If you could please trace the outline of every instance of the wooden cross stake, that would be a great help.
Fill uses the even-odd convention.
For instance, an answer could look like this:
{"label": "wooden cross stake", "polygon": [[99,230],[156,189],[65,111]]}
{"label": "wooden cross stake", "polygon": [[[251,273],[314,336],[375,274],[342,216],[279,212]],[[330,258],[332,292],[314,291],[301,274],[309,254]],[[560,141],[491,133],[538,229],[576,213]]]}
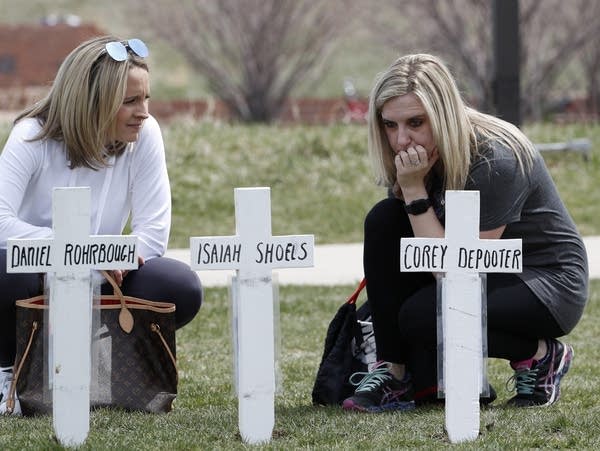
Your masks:
{"label": "wooden cross stake", "polygon": [[134,269],[138,268],[137,245],[137,236],[90,236],[90,189],[86,187],[74,188],[55,188],[53,192],[53,223],[54,237],[50,239],[9,239],[7,245],[7,273],[51,273],[49,303],[49,323],[51,350],[49,354],[49,363],[53,405],[53,424],[57,439],[65,446],[80,446],[86,439],[89,429],[91,358],[91,329],[92,289],[90,269]]}
{"label": "wooden cross stake", "polygon": [[274,401],[275,379],[272,268],[309,267],[313,265],[314,239],[313,235],[271,236],[270,188],[235,188],[236,235],[221,237],[194,237],[190,239],[191,267],[197,270],[220,269],[234,269],[238,272],[232,292],[239,298],[233,302],[237,307],[237,364],[239,427],[243,440],[249,443],[268,442],[271,438],[274,422]]}
{"label": "wooden cross stake", "polygon": [[445,239],[425,238],[401,238],[401,271],[445,273],[442,282],[443,364],[443,380],[445,396],[445,411],[446,427],[451,443],[472,440],[478,437],[480,419],[479,396],[482,391],[483,373],[483,338],[488,332],[482,329],[482,291],[479,273],[502,272],[522,272],[521,239],[479,240],[479,191],[446,191],[446,204]]}

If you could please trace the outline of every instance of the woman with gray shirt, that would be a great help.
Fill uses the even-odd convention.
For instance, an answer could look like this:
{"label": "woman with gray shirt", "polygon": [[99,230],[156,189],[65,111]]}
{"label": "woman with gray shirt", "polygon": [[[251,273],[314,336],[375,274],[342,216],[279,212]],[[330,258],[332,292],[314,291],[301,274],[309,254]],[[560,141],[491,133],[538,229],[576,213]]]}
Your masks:
{"label": "woman with gray shirt", "polygon": [[394,195],[376,204],[365,219],[364,268],[372,314],[379,364],[358,382],[355,394],[342,403],[345,410],[382,411],[398,409],[408,400],[419,404],[437,399],[436,279],[431,273],[400,273],[400,239],[404,237],[444,238],[444,195],[446,190],[478,190],[480,194],[480,239],[522,238],[523,270],[520,274],[487,274],[487,330],[488,356],[507,360],[513,369],[516,393],[508,402],[517,407],[550,405],[559,399],[561,378],[567,373],[574,354],[571,346],[556,339],[571,332],[580,319],[588,296],[588,268],[586,252],[580,235],[561,199],[540,154],[517,127],[466,106],[447,67],[439,58],[424,53],[401,57],[379,76],[371,93],[369,115],[369,148],[378,181],[389,188]]}

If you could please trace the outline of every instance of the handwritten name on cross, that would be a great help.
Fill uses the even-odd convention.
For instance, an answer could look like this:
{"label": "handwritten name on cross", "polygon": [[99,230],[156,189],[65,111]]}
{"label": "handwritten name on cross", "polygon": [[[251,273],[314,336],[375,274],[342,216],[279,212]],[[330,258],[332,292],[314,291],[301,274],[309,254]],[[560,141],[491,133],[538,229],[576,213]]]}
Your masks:
{"label": "handwritten name on cross", "polygon": [[52,380],[53,424],[57,439],[65,446],[75,446],[84,443],[89,430],[91,356],[91,326],[92,294],[90,269],[134,269],[138,268],[137,245],[137,236],[90,236],[90,189],[86,187],[70,188],[53,188],[53,225],[54,237],[49,239],[9,239],[7,243],[7,273],[53,273],[49,297],[49,329],[52,335],[49,366]]}
{"label": "handwritten name on cross", "polygon": [[454,443],[476,439],[479,433],[480,414],[479,397],[482,390],[483,374],[483,340],[488,331],[482,330],[482,293],[481,280],[478,273],[499,272],[522,272],[521,239],[479,240],[479,191],[446,191],[446,203],[445,239],[411,238],[401,239],[401,271],[415,272],[426,271],[446,273],[442,281],[443,361],[443,380],[445,396],[445,423],[450,441]]}
{"label": "handwritten name on cross", "polygon": [[237,353],[239,424],[240,433],[244,442],[257,443],[270,441],[274,424],[274,403],[275,377],[272,268],[313,267],[314,235],[271,236],[270,188],[236,188],[234,192],[235,203],[236,235],[221,237],[194,237],[190,239],[191,267],[197,270],[220,269],[235,269],[237,273],[232,291],[237,298],[234,302],[237,307]]}

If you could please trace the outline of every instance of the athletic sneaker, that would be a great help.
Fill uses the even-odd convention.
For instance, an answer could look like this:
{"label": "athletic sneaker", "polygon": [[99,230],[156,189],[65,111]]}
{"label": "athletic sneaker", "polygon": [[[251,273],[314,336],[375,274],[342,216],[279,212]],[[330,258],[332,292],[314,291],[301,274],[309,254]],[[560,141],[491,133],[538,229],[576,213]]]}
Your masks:
{"label": "athletic sneaker", "polygon": [[[352,374],[350,378],[350,382],[357,387],[353,396],[344,400],[342,404],[342,409],[365,412],[378,412],[398,410],[406,410],[414,408],[413,393],[412,384],[408,375],[402,380],[396,379],[389,370],[386,362],[380,362],[369,372],[360,372]],[[361,380],[356,381],[357,377]]]}
{"label": "athletic sneaker", "polygon": [[560,382],[569,369],[574,353],[572,347],[555,339],[547,339],[548,349],[547,354],[542,360],[538,361],[531,359],[519,362],[511,362],[511,366],[516,372],[511,378],[514,382],[517,394],[509,400],[507,404],[519,407],[548,406],[559,400],[560,394]]}
{"label": "athletic sneaker", "polygon": [[11,386],[13,379],[13,374],[12,367],[8,369],[0,369],[0,415],[14,415],[21,416],[21,409],[20,404],[15,391],[14,398],[14,404],[11,411],[7,403]]}

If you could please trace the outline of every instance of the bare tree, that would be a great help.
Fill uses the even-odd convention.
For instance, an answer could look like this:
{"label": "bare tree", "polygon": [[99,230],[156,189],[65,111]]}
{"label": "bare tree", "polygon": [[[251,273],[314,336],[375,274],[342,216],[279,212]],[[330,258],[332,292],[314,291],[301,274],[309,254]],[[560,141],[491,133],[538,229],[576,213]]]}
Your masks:
{"label": "bare tree", "polygon": [[550,91],[563,71],[581,54],[581,50],[594,35],[597,42],[598,30],[598,9],[597,0],[573,0],[566,2],[559,0],[521,0],[522,8],[520,24],[522,40],[522,58],[521,62],[523,102],[523,111],[525,115],[537,120],[541,118],[550,96]]}
{"label": "bare tree", "polygon": [[594,23],[590,32],[591,40],[590,38],[581,53],[581,62],[585,76],[586,86],[586,96],[588,104],[588,111],[596,117],[600,114],[600,47],[598,39],[600,35],[600,2],[595,2],[589,12],[590,17]]}
{"label": "bare tree", "polygon": [[[488,0],[389,0],[397,15],[410,16],[411,32],[407,34],[406,29],[385,29],[385,35],[403,51],[428,51],[437,53],[446,58],[457,74],[464,88],[468,88],[470,101],[485,110],[492,110],[493,53],[492,48],[492,2]],[[571,0],[567,2],[560,0],[520,0],[521,74],[522,110],[525,117],[539,119],[549,99],[548,95],[562,71],[576,58],[580,49],[587,43],[591,36],[597,36],[598,13],[591,13],[598,7],[597,0]]]}
{"label": "bare tree", "polygon": [[[489,1],[473,0],[388,0],[389,5],[384,16],[378,16],[378,20],[386,22],[387,26],[379,27],[372,25],[372,29],[381,29],[384,38],[401,53],[424,52],[437,54],[443,57],[456,75],[461,88],[469,92],[468,97],[471,102],[481,108],[490,109],[492,96],[491,84],[493,57],[491,50],[492,46],[491,5]],[[400,25],[390,27],[390,21]]]}
{"label": "bare tree", "polygon": [[587,85],[587,99],[589,112],[597,118],[600,113],[600,46],[596,45],[589,45],[582,59],[583,68],[584,68]]}
{"label": "bare tree", "polygon": [[338,37],[351,22],[355,0],[189,0],[178,2],[167,0],[157,0],[149,3],[144,0],[132,0],[137,6],[136,10],[157,35],[179,51],[192,67],[206,78],[212,91],[227,104],[231,111],[241,120],[267,122],[277,117],[289,93],[299,84],[315,78],[321,73]]}

